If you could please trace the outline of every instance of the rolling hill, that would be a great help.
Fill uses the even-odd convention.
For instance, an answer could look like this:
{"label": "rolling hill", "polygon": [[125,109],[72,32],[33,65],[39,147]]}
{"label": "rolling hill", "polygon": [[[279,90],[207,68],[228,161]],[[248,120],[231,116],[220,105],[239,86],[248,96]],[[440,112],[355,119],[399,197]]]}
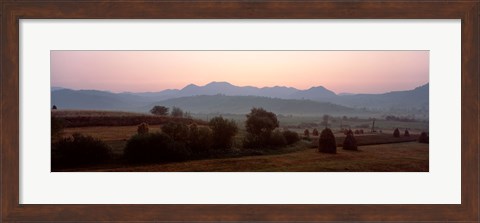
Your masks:
{"label": "rolling hill", "polygon": [[170,99],[151,104],[145,108],[150,108],[156,105],[161,105],[169,107],[175,106],[194,113],[217,113],[240,114],[245,114],[249,112],[252,107],[261,107],[278,114],[306,115],[341,114],[351,114],[356,112],[354,109],[326,102],[318,102],[310,100],[285,99],[251,96],[237,96],[215,95],[203,95],[199,96],[194,96]]}
{"label": "rolling hill", "polygon": [[187,111],[205,113],[209,112],[220,113],[243,113],[253,107],[261,107],[285,114],[310,114],[314,112],[324,111],[325,113],[342,112],[354,113],[354,111],[361,113],[368,111],[398,111],[402,113],[406,111],[421,112],[428,117],[429,95],[429,83],[411,90],[390,92],[382,94],[337,94],[321,86],[312,87],[306,90],[300,90],[290,87],[279,86],[259,88],[250,86],[241,87],[225,82],[212,82],[204,86],[199,86],[191,84],[181,89],[172,89],[156,92],[133,93],[129,92],[120,93],[92,90],[74,90],[57,87],[52,87],[51,95],[52,103],[60,109],[116,110],[142,112],[147,112],[155,104],[179,107]]}

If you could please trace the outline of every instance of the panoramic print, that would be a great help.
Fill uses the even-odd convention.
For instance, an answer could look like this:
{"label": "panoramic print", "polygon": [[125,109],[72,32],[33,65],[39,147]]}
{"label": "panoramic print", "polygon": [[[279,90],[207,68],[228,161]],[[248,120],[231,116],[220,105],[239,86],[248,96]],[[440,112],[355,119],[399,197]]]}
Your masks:
{"label": "panoramic print", "polygon": [[51,168],[53,172],[312,172],[429,172],[429,51],[51,51]]}

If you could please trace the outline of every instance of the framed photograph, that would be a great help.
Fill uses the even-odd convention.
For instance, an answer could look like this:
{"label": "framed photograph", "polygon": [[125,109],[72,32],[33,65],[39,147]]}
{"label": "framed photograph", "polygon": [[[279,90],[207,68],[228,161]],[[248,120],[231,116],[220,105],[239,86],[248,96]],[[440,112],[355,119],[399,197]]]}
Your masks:
{"label": "framed photograph", "polygon": [[404,221],[479,221],[479,135],[479,28],[480,3],[476,1],[441,2],[429,1],[407,2],[387,1],[343,2],[227,1],[161,1],[157,2],[113,1],[3,1],[1,5],[1,141],[1,167],[2,222],[121,221]]}

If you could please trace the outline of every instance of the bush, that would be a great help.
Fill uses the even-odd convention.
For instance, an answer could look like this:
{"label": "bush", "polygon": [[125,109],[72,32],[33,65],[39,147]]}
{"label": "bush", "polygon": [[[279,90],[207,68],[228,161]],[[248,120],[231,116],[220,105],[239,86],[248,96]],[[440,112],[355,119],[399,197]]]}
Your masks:
{"label": "bush", "polygon": [[333,133],[330,128],[325,128],[321,133],[319,139],[319,152],[328,153],[336,153],[336,142],[335,137]]}
{"label": "bush", "polygon": [[181,109],[177,107],[173,107],[171,112],[171,116],[176,117],[183,117],[184,115],[183,109],[182,111]]}
{"label": "bush", "polygon": [[170,109],[164,106],[154,106],[150,111],[150,113],[156,115],[160,115],[164,116],[168,115],[168,110]]}
{"label": "bush", "polygon": [[192,151],[192,153],[199,154],[203,154],[208,153],[213,143],[213,136],[212,132],[209,128],[205,127],[201,127],[199,128],[196,124],[192,124],[189,129],[189,132],[188,145]]}
{"label": "bush", "polygon": [[426,132],[422,132],[419,137],[418,142],[421,143],[427,143],[428,145],[429,141],[429,137],[427,133]]}
{"label": "bush", "polygon": [[237,132],[238,128],[236,124],[233,120],[227,120],[220,116],[221,117],[214,117],[214,118],[210,120],[209,125],[212,130],[213,140],[212,148],[216,149],[228,149],[232,147],[233,143],[233,138]]}
{"label": "bush", "polygon": [[288,143],[283,133],[277,129],[278,130],[273,131],[272,133],[268,144],[275,147],[282,147],[286,145]]}
{"label": "bush", "polygon": [[358,150],[357,145],[356,139],[355,138],[353,134],[348,134],[345,139],[343,143],[343,149],[346,150]]}
{"label": "bush", "polygon": [[168,135],[172,140],[177,141],[181,141],[186,142],[188,137],[188,127],[185,123],[177,122],[168,122],[168,123],[162,126],[161,128],[162,132]]}
{"label": "bush", "polygon": [[400,133],[397,127],[394,131],[393,136],[396,137],[400,137]]}
{"label": "bush", "polygon": [[288,145],[294,144],[295,143],[299,141],[300,139],[300,138],[297,132],[286,130],[283,133],[284,138],[285,138]]}
{"label": "bush", "polygon": [[131,163],[145,163],[165,161],[175,161],[184,160],[188,158],[190,154],[189,150],[186,146],[184,142],[174,142],[167,134],[163,133],[149,133],[145,134],[138,134],[131,137],[127,142],[124,152],[124,156],[125,160]]}
{"label": "bush", "polygon": [[101,140],[94,138],[90,136],[86,136],[76,133],[72,137],[68,137],[60,139],[60,140],[52,145],[52,169],[60,168],[75,167],[86,165],[97,164],[103,163],[107,161],[111,158],[111,148]]}
{"label": "bush", "polygon": [[312,132],[313,137],[314,136],[318,136],[319,134],[318,130],[315,128],[314,128]]}
{"label": "bush", "polygon": [[406,129],[404,133],[404,136],[409,137],[410,135],[408,129]]}
{"label": "bush", "polygon": [[140,134],[147,134],[149,131],[149,127],[147,123],[141,123],[141,124],[137,126],[137,133]]}

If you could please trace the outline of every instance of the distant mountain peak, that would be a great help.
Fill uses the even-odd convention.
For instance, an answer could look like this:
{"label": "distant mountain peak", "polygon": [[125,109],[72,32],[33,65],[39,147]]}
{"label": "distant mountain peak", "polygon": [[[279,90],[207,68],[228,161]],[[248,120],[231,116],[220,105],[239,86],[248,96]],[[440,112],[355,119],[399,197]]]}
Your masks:
{"label": "distant mountain peak", "polygon": [[218,81],[214,81],[212,82],[211,82],[205,85],[205,87],[209,86],[208,87],[225,86],[232,87],[237,87],[228,82],[222,81],[216,82]]}

